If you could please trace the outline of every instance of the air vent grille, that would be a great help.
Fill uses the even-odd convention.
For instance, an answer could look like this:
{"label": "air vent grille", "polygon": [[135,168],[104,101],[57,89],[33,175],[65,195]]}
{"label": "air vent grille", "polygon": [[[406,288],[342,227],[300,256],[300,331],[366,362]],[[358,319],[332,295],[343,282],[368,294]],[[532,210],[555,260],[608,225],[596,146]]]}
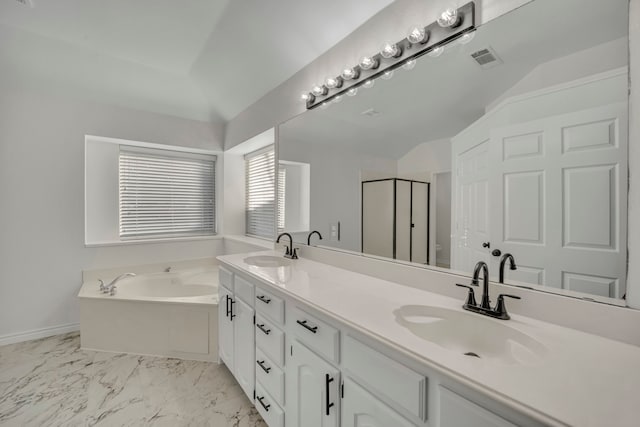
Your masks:
{"label": "air vent grille", "polygon": [[496,53],[491,47],[487,47],[479,50],[471,54],[472,59],[478,64],[481,68],[486,69],[494,67],[503,63]]}

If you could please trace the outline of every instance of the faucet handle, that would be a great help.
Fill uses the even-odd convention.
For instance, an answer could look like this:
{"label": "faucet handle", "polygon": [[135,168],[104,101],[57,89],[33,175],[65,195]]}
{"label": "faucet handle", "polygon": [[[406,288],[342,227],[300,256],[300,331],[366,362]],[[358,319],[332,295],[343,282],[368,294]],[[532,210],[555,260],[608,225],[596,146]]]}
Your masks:
{"label": "faucet handle", "polygon": [[298,257],[297,250],[300,248],[292,248],[291,259],[298,259]]}
{"label": "faucet handle", "polygon": [[109,291],[109,295],[112,296],[114,296],[116,294],[117,288],[114,284]]}
{"label": "faucet handle", "polygon": [[499,318],[504,319],[506,320],[510,318],[509,314],[507,313],[506,306],[504,302],[504,297],[507,297],[515,299],[521,299],[521,297],[513,295],[507,294],[500,294],[497,299],[496,305],[494,311],[499,317]]}
{"label": "faucet handle", "polygon": [[465,306],[477,306],[477,303],[475,299],[475,296],[473,287],[469,285],[460,284],[456,284],[456,286],[463,287],[468,289],[468,295],[467,299],[465,303]]}

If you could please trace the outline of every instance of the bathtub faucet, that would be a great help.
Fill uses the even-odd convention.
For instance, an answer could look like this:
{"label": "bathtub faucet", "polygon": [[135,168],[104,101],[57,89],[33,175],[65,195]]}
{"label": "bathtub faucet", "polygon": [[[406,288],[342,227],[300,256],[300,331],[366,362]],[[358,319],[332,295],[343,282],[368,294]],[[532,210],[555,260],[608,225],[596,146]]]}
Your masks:
{"label": "bathtub faucet", "polygon": [[111,281],[108,285],[104,285],[104,282],[100,279],[99,278],[100,287],[100,291],[105,294],[110,294],[111,296],[115,295],[117,289],[115,285],[116,285],[117,282],[126,277],[132,277],[136,275],[133,273],[125,273],[120,275]]}

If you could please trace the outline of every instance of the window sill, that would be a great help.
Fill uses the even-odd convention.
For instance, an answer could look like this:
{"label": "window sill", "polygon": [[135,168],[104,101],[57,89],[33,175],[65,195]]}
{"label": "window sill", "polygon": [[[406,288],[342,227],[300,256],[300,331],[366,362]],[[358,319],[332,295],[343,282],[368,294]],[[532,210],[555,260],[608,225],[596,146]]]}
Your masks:
{"label": "window sill", "polygon": [[88,248],[93,247],[123,246],[144,244],[169,243],[175,243],[189,241],[212,240],[222,240],[224,236],[218,235],[213,235],[211,236],[192,236],[168,238],[148,239],[141,240],[115,241],[89,242],[88,244],[86,241],[84,246]]}

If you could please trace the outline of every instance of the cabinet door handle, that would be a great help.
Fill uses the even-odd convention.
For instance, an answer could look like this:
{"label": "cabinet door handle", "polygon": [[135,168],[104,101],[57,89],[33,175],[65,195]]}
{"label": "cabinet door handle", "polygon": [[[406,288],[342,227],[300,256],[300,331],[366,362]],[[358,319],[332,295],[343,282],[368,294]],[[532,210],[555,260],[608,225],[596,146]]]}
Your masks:
{"label": "cabinet door handle", "polygon": [[319,326],[313,326],[313,327],[308,325],[308,321],[306,320],[302,320],[304,321],[297,320],[296,322],[303,327],[313,333],[317,333],[318,327]]}
{"label": "cabinet door handle", "polygon": [[236,302],[233,298],[229,298],[230,302],[230,317],[232,321],[235,316],[236,318],[236,314],[234,314],[234,305]]}
{"label": "cabinet door handle", "polygon": [[259,295],[261,296],[257,296],[257,299],[261,301],[266,304],[269,304],[271,301],[271,299],[266,297],[265,295]]}
{"label": "cabinet door handle", "polygon": [[226,309],[226,317],[229,317],[230,314],[229,301],[230,300],[228,295],[225,295]]}
{"label": "cabinet door handle", "polygon": [[263,403],[264,397],[257,396],[256,398],[263,408],[268,412],[271,405],[270,404],[266,404],[266,406],[264,402]]}
{"label": "cabinet door handle", "polygon": [[257,363],[264,371],[264,372],[268,374],[272,368],[271,367],[267,367],[263,364],[265,364],[265,361],[263,360],[258,360]]}
{"label": "cabinet door handle", "polygon": [[262,331],[265,335],[269,335],[271,331],[270,329],[266,329],[264,324],[257,324],[256,327]]}
{"label": "cabinet door handle", "polygon": [[330,377],[330,375],[326,373],[325,377],[326,407],[326,416],[330,415],[330,408],[334,406],[333,402],[329,403],[330,397],[330,383],[334,381],[334,378]]}

